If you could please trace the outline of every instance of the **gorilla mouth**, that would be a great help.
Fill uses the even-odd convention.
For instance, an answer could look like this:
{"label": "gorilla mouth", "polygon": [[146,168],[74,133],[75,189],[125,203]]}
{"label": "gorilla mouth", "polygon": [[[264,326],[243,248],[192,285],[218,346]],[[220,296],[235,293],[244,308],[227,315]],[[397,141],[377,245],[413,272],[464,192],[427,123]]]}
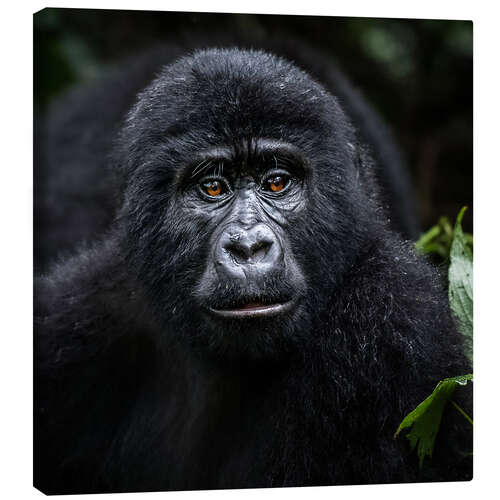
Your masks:
{"label": "gorilla mouth", "polygon": [[197,296],[200,307],[213,317],[229,320],[264,319],[288,313],[294,309],[301,297],[301,288],[280,273],[275,272],[263,277],[259,277],[243,282],[235,280],[213,282],[208,286],[200,287]]}
{"label": "gorilla mouth", "polygon": [[290,299],[289,301],[282,303],[265,304],[258,302],[250,302],[234,309],[218,309],[210,307],[209,311],[213,314],[220,317],[230,319],[250,319],[265,318],[274,316],[288,312],[293,308],[295,301]]}

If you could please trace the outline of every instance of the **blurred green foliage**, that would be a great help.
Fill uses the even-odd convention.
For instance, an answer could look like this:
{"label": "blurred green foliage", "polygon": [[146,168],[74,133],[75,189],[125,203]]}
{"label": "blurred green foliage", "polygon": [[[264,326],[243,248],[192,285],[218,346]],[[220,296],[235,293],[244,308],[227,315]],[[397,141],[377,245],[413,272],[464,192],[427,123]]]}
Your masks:
{"label": "blurred green foliage", "polygon": [[75,83],[94,77],[99,73],[99,64],[90,47],[83,38],[76,35],[69,29],[65,29],[61,9],[45,9],[34,17],[35,42],[34,47],[35,105],[40,109],[45,109],[50,100]]}

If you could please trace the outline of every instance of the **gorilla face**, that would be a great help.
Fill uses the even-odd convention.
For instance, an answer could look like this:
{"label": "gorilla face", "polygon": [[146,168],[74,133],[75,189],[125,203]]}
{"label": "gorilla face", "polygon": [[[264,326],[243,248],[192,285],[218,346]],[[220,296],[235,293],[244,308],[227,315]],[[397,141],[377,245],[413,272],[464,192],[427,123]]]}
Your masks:
{"label": "gorilla face", "polygon": [[298,325],[320,324],[347,268],[353,263],[368,225],[370,204],[361,186],[354,131],[333,97],[301,70],[282,60],[264,53],[233,50],[204,51],[170,65],[140,97],[129,115],[121,137],[119,158],[126,185],[121,217],[126,236],[124,245],[130,269],[144,289],[157,317],[166,331],[223,356],[262,358],[279,356],[307,340],[302,332],[313,330]]}
{"label": "gorilla face", "polygon": [[[213,155],[208,152],[203,154],[204,158],[192,173],[188,170],[190,179],[184,187],[184,206],[192,213],[203,211],[210,212],[211,234],[208,239],[209,255],[205,262],[205,268],[196,288],[196,294],[202,307],[214,317],[234,320],[265,319],[289,313],[298,306],[299,298],[305,287],[304,277],[296,262],[287,236],[288,228],[294,217],[299,217],[306,205],[305,191],[306,171],[303,161],[290,145],[268,140],[257,140],[251,146],[251,152],[244,158],[235,158],[231,150],[218,149]],[[211,169],[212,161],[216,166]]]}

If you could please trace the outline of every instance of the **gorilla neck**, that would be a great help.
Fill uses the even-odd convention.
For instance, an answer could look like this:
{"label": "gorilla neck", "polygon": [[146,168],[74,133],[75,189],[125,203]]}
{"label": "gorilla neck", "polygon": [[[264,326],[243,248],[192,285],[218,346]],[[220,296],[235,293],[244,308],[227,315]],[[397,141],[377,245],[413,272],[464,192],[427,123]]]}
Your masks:
{"label": "gorilla neck", "polygon": [[[162,429],[153,442],[164,443],[166,457],[176,457],[177,478],[190,478],[190,487],[195,480],[197,488],[237,487],[238,483],[256,487],[271,483],[284,485],[329,483],[331,477],[323,477],[325,453],[336,456],[355,436],[374,435],[382,428],[374,424],[376,417],[371,419],[371,429],[364,429],[362,423],[367,403],[372,407],[367,386],[361,395],[362,385],[354,389],[348,377],[353,374],[334,366],[334,361],[324,348],[324,344],[319,344],[301,356],[275,366],[267,365],[223,368],[218,364],[188,355],[182,348],[175,357],[178,361],[169,365],[175,378],[157,381],[156,389],[163,394],[165,409],[154,417],[162,421],[161,425],[149,427]],[[298,470],[293,475],[295,483],[287,483],[287,474],[283,461],[285,455],[289,456],[288,464],[297,463]],[[345,411],[358,423],[356,429],[351,429],[344,419]],[[140,404],[139,408],[143,416],[152,410]],[[300,464],[304,457],[308,457],[308,464]],[[183,488],[183,484],[167,486]],[[183,370],[179,370],[179,363],[183,364]]]}

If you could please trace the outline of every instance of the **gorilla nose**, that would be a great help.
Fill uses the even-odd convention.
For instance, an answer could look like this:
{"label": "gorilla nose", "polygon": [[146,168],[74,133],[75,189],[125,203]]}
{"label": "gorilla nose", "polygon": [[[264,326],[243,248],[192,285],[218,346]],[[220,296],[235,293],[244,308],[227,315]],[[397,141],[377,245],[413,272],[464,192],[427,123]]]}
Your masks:
{"label": "gorilla nose", "polygon": [[266,259],[273,244],[273,240],[270,238],[262,237],[261,234],[255,235],[247,233],[235,233],[229,236],[229,241],[224,242],[224,249],[233,259],[237,264],[247,264],[260,262]]}
{"label": "gorilla nose", "polygon": [[221,236],[216,248],[216,261],[218,270],[231,276],[248,277],[248,273],[265,274],[277,267],[282,260],[282,250],[278,239],[274,232],[266,225],[262,224],[258,224],[249,229],[235,228],[228,228]]}

